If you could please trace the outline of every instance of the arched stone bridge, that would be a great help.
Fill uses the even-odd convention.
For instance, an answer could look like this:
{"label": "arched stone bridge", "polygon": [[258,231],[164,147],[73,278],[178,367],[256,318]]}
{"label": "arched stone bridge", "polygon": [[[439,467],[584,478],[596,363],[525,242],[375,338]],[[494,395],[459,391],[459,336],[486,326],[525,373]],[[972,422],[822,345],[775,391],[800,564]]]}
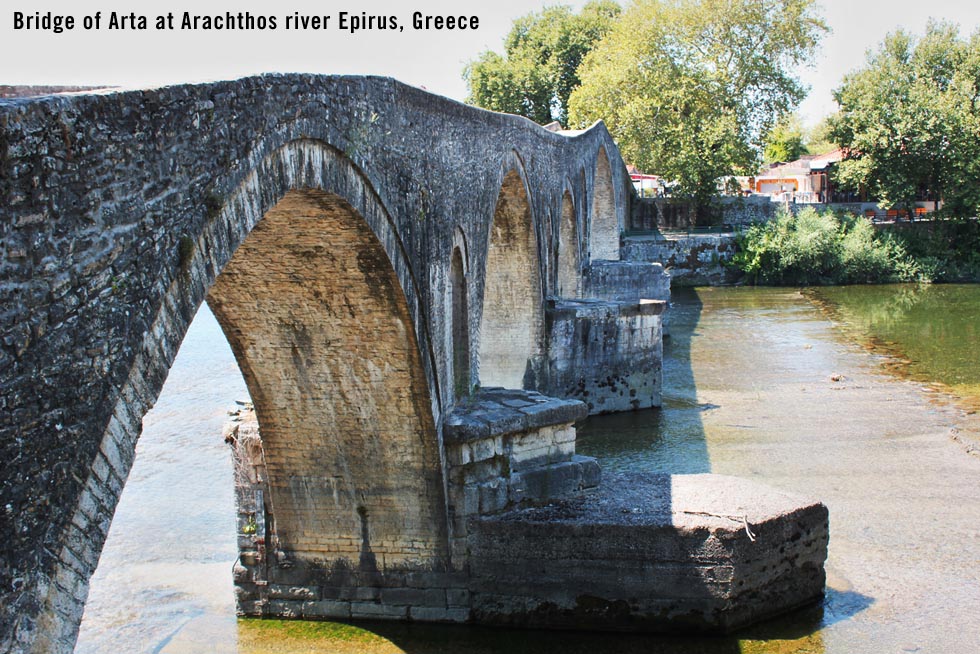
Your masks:
{"label": "arched stone bridge", "polygon": [[[235,428],[236,450],[249,470],[239,492],[241,558],[235,573],[240,613],[300,617],[367,617],[613,627],[616,615],[639,627],[661,628],[680,610],[691,624],[725,628],[810,599],[822,590],[823,507],[809,504],[794,525],[806,535],[791,570],[795,586],[769,605],[731,612],[704,575],[692,577],[704,596],[653,582],[664,570],[639,574],[626,600],[614,586],[583,602],[581,593],[518,588],[501,567],[534,556],[495,536],[526,524],[509,522],[514,511],[598,485],[598,466],[574,453],[574,421],[588,414],[659,405],[662,308],[669,284],[659,265],[619,262],[620,236],[633,191],[618,151],[602,124],[580,133],[551,133],[519,117],[480,111],[383,78],[278,75],[202,85],[0,101],[0,393],[2,560],[0,564],[0,643],[5,651],[69,651],[115,505],[129,471],[143,416],[156,399],[189,323],[205,299],[218,317],[249,387],[262,437],[247,419]],[[579,548],[633,570],[639,555],[626,556],[597,536]],[[590,585],[603,573],[571,571],[569,589]],[[559,520],[529,535],[561,541]],[[662,550],[662,535],[650,535],[650,552]]]}

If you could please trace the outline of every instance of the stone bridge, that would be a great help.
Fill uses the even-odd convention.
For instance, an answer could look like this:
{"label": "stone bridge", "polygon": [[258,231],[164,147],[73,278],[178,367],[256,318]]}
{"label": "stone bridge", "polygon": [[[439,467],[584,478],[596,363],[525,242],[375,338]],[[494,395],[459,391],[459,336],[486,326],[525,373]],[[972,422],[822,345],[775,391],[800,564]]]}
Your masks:
{"label": "stone bridge", "polygon": [[[742,524],[671,524],[678,498],[712,481],[649,480],[650,521],[620,526],[609,503],[581,493],[600,482],[596,461],[575,455],[574,422],[587,414],[660,405],[661,315],[670,283],[659,264],[620,262],[621,235],[633,193],[619,152],[602,124],[582,132],[552,133],[518,117],[474,109],[383,78],[277,75],[204,85],[0,100],[0,446],[0,525],[0,648],[17,652],[69,652],[116,503],[130,468],[143,416],[157,398],[189,323],[207,300],[231,344],[255,406],[229,434],[246,474],[239,480],[240,558],[235,570],[239,613],[293,617],[367,617],[611,628],[731,627],[811,600],[822,592],[827,515],[821,504],[777,500],[750,517],[760,538],[792,552],[757,581],[761,548],[745,555]],[[571,502],[557,518],[523,512],[561,500]],[[566,552],[527,549],[531,542],[562,544]],[[734,501],[731,488],[701,503]],[[765,576],[768,591],[745,598]]]}

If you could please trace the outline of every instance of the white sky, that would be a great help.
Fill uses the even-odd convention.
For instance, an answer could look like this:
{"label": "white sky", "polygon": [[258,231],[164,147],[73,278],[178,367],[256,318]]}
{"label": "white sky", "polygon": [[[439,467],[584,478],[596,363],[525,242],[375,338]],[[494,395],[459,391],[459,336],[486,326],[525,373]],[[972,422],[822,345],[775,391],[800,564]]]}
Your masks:
{"label": "white sky", "polygon": [[[266,71],[382,74],[460,100],[465,96],[465,85],[460,75],[463,64],[488,47],[499,51],[514,18],[556,1],[536,0],[419,0],[413,5],[390,0],[363,0],[349,3],[290,0],[279,2],[248,0],[175,0],[171,3],[110,0],[51,0],[43,4],[43,11],[74,15],[79,23],[84,15],[102,11],[104,22],[112,10],[127,14],[132,11],[153,18],[168,11],[201,14],[246,11],[259,15],[277,15],[280,25],[274,32],[205,32],[109,31],[86,31],[77,26],[72,32],[14,31],[12,14],[17,10],[33,14],[42,3],[19,0],[5,0],[0,27],[0,84],[101,84],[141,86],[175,82],[231,78]],[[965,36],[980,26],[980,3],[973,0],[822,0],[825,16],[833,31],[824,42],[812,68],[802,71],[802,77],[813,89],[800,111],[809,125],[835,109],[830,94],[845,73],[861,65],[866,51],[876,47],[887,33],[901,27],[920,34],[930,16],[959,23]],[[282,29],[283,17],[296,11],[307,14],[337,14],[342,11],[398,16],[404,32],[362,31],[351,35],[337,30],[288,32]],[[411,29],[411,15],[416,10],[432,14],[479,15],[481,25],[476,32],[422,32]],[[569,3],[580,7],[583,0]]]}

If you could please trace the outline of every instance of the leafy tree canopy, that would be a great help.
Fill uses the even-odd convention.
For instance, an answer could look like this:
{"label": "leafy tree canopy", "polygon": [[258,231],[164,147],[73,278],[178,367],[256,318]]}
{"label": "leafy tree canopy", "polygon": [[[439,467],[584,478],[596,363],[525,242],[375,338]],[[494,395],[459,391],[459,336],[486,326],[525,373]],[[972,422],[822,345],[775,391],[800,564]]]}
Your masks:
{"label": "leafy tree canopy", "polygon": [[952,215],[975,216],[980,205],[980,89],[980,31],[967,40],[960,38],[957,27],[947,23],[930,22],[924,36],[918,39],[902,30],[888,36],[878,50],[870,54],[863,68],[845,77],[835,96],[841,111],[831,119],[831,136],[849,152],[838,168],[838,182],[852,188],[863,186],[886,206],[911,206],[919,190],[943,198],[945,210]]}
{"label": "leafy tree canopy", "polygon": [[796,114],[788,114],[773,125],[767,136],[763,156],[764,163],[786,162],[793,161],[810,152],[806,144],[806,134],[802,123]]}
{"label": "leafy tree canopy", "polygon": [[806,147],[810,154],[814,154],[818,155],[830,152],[839,148],[839,145],[833,140],[830,122],[833,118],[831,114],[823,118],[813,127],[807,131],[806,142]]}
{"label": "leafy tree canopy", "polygon": [[776,117],[785,114],[805,96],[805,89],[791,71],[810,57],[827,28],[817,13],[815,0],[637,0],[583,62],[579,72],[582,85],[571,94],[569,110],[572,126],[583,126],[603,118],[627,159],[645,170],[679,181],[679,192],[702,206],[714,195],[718,179],[736,172],[750,172],[756,167],[763,140]]}
{"label": "leafy tree canopy", "polygon": [[505,55],[487,51],[465,67],[464,74],[469,90],[468,102],[489,109],[522,115],[541,124],[557,120],[563,125],[568,125],[568,97],[579,82],[577,71],[582,60],[596,42],[608,32],[622,9],[613,0],[595,0],[586,4],[580,13],[575,14],[569,6],[553,6],[517,19],[505,41]]}

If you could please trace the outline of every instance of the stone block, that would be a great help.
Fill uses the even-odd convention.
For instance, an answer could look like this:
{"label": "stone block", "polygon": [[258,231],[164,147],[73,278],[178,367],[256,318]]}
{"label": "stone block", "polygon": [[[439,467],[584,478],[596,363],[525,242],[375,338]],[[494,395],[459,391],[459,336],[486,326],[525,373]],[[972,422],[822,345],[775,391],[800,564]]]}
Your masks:
{"label": "stone block", "polygon": [[303,601],[295,600],[268,600],[265,605],[264,611],[264,615],[269,616],[290,619],[300,618],[303,614]]}
{"label": "stone block", "polygon": [[349,619],[351,616],[351,603],[346,601],[328,600],[303,602],[302,611],[303,617],[314,618]]}
{"label": "stone block", "polygon": [[267,589],[268,595],[270,599],[299,600],[311,601],[320,599],[320,588],[317,586],[301,586],[277,584],[268,584]]}
{"label": "stone block", "polygon": [[443,608],[423,606],[419,607],[414,606],[409,609],[409,615],[410,619],[420,621],[429,622],[463,623],[468,621],[470,617],[470,610],[467,608]]}
{"label": "stone block", "polygon": [[468,607],[470,602],[470,591],[465,588],[451,588],[446,590],[446,596],[447,606],[451,607]]}
{"label": "stone block", "polygon": [[351,602],[351,618],[376,619],[407,619],[409,607],[405,605],[394,606],[385,604],[365,602]]}

